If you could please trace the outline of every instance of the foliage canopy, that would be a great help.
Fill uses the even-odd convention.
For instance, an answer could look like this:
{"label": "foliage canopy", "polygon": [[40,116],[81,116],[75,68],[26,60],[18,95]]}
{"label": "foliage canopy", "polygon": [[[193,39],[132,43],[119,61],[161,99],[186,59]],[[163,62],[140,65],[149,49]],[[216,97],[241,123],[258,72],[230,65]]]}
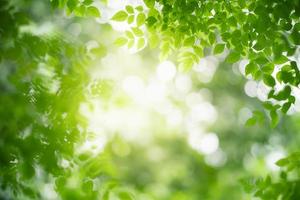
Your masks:
{"label": "foliage canopy", "polygon": [[[265,120],[269,115],[271,127],[286,132],[286,143],[298,145],[300,140],[292,133],[299,128],[296,117],[291,119],[286,115],[296,102],[297,98],[295,94],[300,82],[299,61],[300,29],[300,0],[235,0],[231,1],[225,0],[212,1],[206,0],[145,0],[139,5],[129,4],[114,13],[101,30],[96,29],[95,33],[105,35],[99,39],[90,32],[77,37],[64,30],[70,22],[83,24],[103,17],[108,1],[51,0],[47,2],[18,0],[14,1],[0,0],[0,6],[0,131],[0,197],[6,199],[41,199],[45,190],[50,197],[54,190],[54,198],[69,199],[132,199],[136,198],[153,199],[238,199],[244,197],[242,192],[234,192],[225,197],[221,194],[237,188],[236,184],[226,184],[222,178],[229,178],[236,169],[242,171],[243,163],[235,160],[243,160],[254,140],[261,145],[269,138],[268,132],[272,132]],[[161,60],[172,59],[176,61],[180,70],[187,73],[204,58],[214,55],[224,60],[213,82],[207,85],[215,95],[225,99],[227,94],[236,97],[229,101],[241,106],[246,98],[241,97],[239,87],[243,82],[242,78],[234,75],[226,67],[242,60],[247,62],[243,75],[248,79],[263,83],[269,92],[261,107],[255,102],[248,102],[256,109],[245,123],[252,126],[258,123],[256,127],[239,127],[233,120],[224,124],[220,123],[216,129],[223,133],[224,147],[232,157],[228,157],[229,164],[219,169],[210,166],[178,136],[171,138],[167,137],[158,137],[153,144],[164,145],[169,158],[163,159],[167,170],[159,169],[154,160],[141,161],[146,153],[145,147],[132,143],[127,143],[116,136],[111,139],[104,151],[94,155],[90,152],[80,152],[77,148],[92,137],[88,130],[89,123],[85,117],[78,113],[83,102],[87,102],[101,91],[100,96],[108,102],[113,101],[117,105],[126,104],[126,98],[111,94],[115,91],[108,80],[94,81],[89,70],[90,66],[97,65],[97,59],[103,58],[112,51],[112,43],[104,40],[112,40],[112,30],[107,28],[109,23],[127,24],[123,34],[115,39],[114,45],[148,54],[159,49]],[[278,161],[277,165],[282,169],[278,177],[272,173],[264,178],[245,178],[240,181],[247,192],[262,199],[299,199],[299,153],[294,153]],[[46,21],[52,21],[58,26],[51,34],[38,29]],[[160,170],[167,174],[173,162],[179,175],[161,179]],[[129,146],[138,153],[129,155],[126,159],[116,149],[116,145],[124,152]],[[154,188],[159,187],[167,184],[170,191],[164,192],[159,196]],[[135,178],[139,172],[134,170],[117,168],[129,164],[141,172],[141,178]],[[96,45],[86,46],[85,41],[98,40]],[[239,142],[246,148],[238,152]],[[213,103],[220,105],[226,101],[222,99]],[[234,133],[236,143],[231,142],[233,137],[229,133]],[[244,131],[246,136],[241,137],[238,133]],[[257,131],[257,135],[250,135],[250,131]],[[149,193],[149,197],[143,197],[143,193]],[[196,90],[203,86],[195,84]],[[181,183],[187,176],[189,181]],[[44,184],[44,188],[39,188],[38,184]],[[296,149],[287,147],[288,152]],[[230,88],[225,93],[222,88]],[[237,106],[228,107],[238,110]],[[225,111],[224,117],[231,112]],[[202,178],[201,182],[193,177]],[[231,83],[234,78],[237,84]],[[279,124],[281,115],[283,121]],[[241,173],[243,177],[249,174]]]}

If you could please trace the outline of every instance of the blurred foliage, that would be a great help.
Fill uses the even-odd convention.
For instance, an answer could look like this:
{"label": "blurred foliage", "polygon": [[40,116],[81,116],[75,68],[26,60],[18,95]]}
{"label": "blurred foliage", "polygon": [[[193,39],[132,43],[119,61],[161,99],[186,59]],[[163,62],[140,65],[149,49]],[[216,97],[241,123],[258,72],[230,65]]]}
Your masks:
{"label": "blurred foliage", "polygon": [[[138,49],[144,47],[146,35],[150,47],[159,47],[161,60],[169,57],[173,52],[177,53],[177,60],[181,69],[188,70],[204,56],[208,54],[221,54],[226,48],[230,51],[224,61],[230,63],[234,63],[244,58],[250,60],[246,67],[245,75],[250,76],[255,80],[262,80],[270,89],[268,96],[268,100],[266,109],[271,117],[271,123],[274,128],[279,122],[278,116],[280,112],[286,113],[295,102],[295,98],[291,92],[293,87],[298,87],[300,78],[299,70],[295,61],[295,54],[300,43],[300,25],[299,21],[300,13],[300,0],[275,1],[271,0],[248,1],[244,0],[230,1],[209,1],[187,0],[172,0],[168,1],[156,0],[143,0],[147,8],[145,11],[139,6],[134,8],[129,4],[125,10],[117,12],[112,18],[112,20],[119,21],[127,21],[131,25],[131,16],[135,14],[135,23],[130,29],[125,32],[125,37],[118,38],[116,42],[119,45],[127,45],[130,49],[135,43]],[[260,120],[261,111],[256,111],[248,124],[253,124]],[[144,25],[147,29],[147,33],[142,30]],[[284,88],[276,86],[284,84]]]}
{"label": "blurred foliage", "polygon": [[[300,79],[297,59],[300,36],[300,0],[272,1],[266,0],[250,1],[144,0],[144,5],[128,5],[114,13],[109,22],[127,23],[128,27],[123,36],[112,42],[116,34],[109,25],[96,23],[106,11],[105,7],[109,1],[77,0],[52,0],[48,1],[28,0],[0,0],[0,144],[0,199],[172,199],[176,200],[195,199],[251,199],[253,195],[261,199],[299,199],[299,153],[294,153],[276,162],[281,172],[272,172],[268,166],[268,156],[282,147],[285,152],[297,152],[299,141],[299,116],[283,115],[279,121],[280,112],[286,114],[298,100],[293,91],[297,89]],[[168,58],[177,62],[182,74],[190,77],[192,91],[203,94],[207,106],[212,104],[218,113],[218,117],[214,123],[208,124],[205,131],[218,133],[220,154],[206,154],[193,147],[185,129],[177,128],[170,129],[162,116],[156,113],[149,115],[151,137],[146,134],[136,141],[132,141],[121,133],[125,125],[107,132],[108,142],[98,151],[101,145],[97,134],[89,130],[91,121],[79,111],[85,102],[92,111],[96,106],[90,102],[96,97],[105,103],[103,107],[108,110],[112,107],[120,112],[126,105],[131,112],[137,107],[128,96],[118,89],[118,77],[95,80],[96,73],[92,69],[97,68],[101,75],[109,72],[101,58],[109,60],[118,51],[113,44],[140,51],[138,55],[143,62],[140,67],[142,76],[151,76],[153,62],[158,62],[156,48],[160,49],[160,60]],[[249,78],[261,82],[268,88],[268,101],[261,103],[248,97],[243,90],[246,79],[236,70],[241,59],[248,59],[244,74]],[[201,82],[198,73],[191,69],[202,60],[208,61],[212,53],[220,60],[219,68],[209,81]],[[180,98],[170,94],[169,102],[181,108],[183,113],[189,113],[184,93]],[[247,122],[244,116],[249,117],[247,107],[256,110]],[[221,155],[222,163],[213,163]],[[86,144],[90,145],[87,151],[81,150]],[[271,125],[266,119],[270,115]],[[242,185],[249,194],[243,192]],[[252,178],[259,176],[267,178]],[[113,75],[119,74],[114,70]]]}

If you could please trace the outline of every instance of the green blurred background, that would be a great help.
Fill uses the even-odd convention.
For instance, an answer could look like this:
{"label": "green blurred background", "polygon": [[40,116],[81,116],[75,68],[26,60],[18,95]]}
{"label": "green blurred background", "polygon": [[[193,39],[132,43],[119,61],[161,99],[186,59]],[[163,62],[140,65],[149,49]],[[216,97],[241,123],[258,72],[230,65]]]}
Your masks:
{"label": "green blurred background", "polygon": [[[212,200],[252,199],[251,195],[244,192],[239,180],[246,177],[264,176],[268,173],[277,178],[279,169],[274,162],[297,149],[299,143],[298,100],[287,116],[283,116],[279,125],[274,129],[270,128],[268,119],[253,127],[245,127],[245,122],[251,115],[251,111],[263,109],[261,103],[266,97],[268,89],[262,82],[258,83],[243,77],[246,60],[232,65],[223,62],[226,52],[218,56],[207,55],[188,72],[178,70],[176,60],[172,57],[165,61],[159,61],[157,49],[145,48],[137,53],[129,51],[126,47],[118,48],[113,43],[125,25],[112,23],[108,20],[114,12],[129,3],[139,5],[138,1],[125,1],[121,3],[116,1],[98,2],[95,6],[101,8],[102,17],[98,19],[69,16],[63,10],[51,9],[50,1],[29,0],[1,1],[0,26],[5,32],[1,33],[0,94],[0,199],[122,199],[197,200],[201,199]],[[13,8],[7,11],[9,4]]]}

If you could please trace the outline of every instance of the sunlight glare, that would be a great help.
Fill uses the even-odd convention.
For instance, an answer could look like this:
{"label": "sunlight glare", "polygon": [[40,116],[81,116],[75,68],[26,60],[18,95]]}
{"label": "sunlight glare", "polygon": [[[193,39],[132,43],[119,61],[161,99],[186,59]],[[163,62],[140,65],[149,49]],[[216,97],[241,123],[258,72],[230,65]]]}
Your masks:
{"label": "sunlight glare", "polygon": [[176,66],[170,61],[164,61],[158,65],[157,69],[156,73],[157,71],[157,76],[159,80],[163,81],[163,82],[172,80],[174,77],[176,73]]}

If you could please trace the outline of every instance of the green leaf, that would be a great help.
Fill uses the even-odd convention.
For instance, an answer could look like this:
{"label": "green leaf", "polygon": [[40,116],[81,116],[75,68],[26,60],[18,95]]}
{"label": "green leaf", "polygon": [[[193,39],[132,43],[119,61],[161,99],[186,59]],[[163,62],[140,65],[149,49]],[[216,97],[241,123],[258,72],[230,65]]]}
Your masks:
{"label": "green leaf", "polygon": [[107,51],[107,49],[102,45],[96,48],[91,49],[91,53],[92,53],[98,56],[99,57],[104,57],[106,55]]}
{"label": "green leaf", "polygon": [[289,165],[289,159],[288,158],[285,158],[278,160],[276,163],[277,166],[282,167],[287,165],[288,163]]}
{"label": "green leaf", "polygon": [[240,54],[237,52],[234,51],[232,52],[227,56],[226,61],[226,62],[230,63],[234,63],[240,60]]}
{"label": "green leaf", "polygon": [[156,48],[158,46],[159,42],[159,37],[155,34],[151,34],[149,38],[149,44],[150,48]]}
{"label": "green leaf", "polygon": [[250,62],[250,63],[246,65],[245,70],[245,74],[247,75],[251,74],[253,77],[255,74],[259,69],[257,65],[252,62]]}
{"label": "green leaf", "polygon": [[195,41],[195,38],[193,37],[188,37],[190,38],[186,38],[184,41],[184,46],[188,46],[186,47],[194,45]]}
{"label": "green leaf", "polygon": [[123,37],[121,37],[117,38],[114,42],[114,44],[117,46],[124,46],[127,42],[128,41],[127,38]]}
{"label": "green leaf", "polygon": [[291,102],[287,102],[283,104],[281,111],[286,114],[287,112],[291,106]]}
{"label": "green leaf", "polygon": [[74,13],[76,16],[80,16],[81,17],[86,16],[86,7],[82,5],[74,9]]}
{"label": "green leaf", "polygon": [[135,35],[139,37],[143,36],[143,34],[144,34],[142,30],[137,27],[133,27],[132,30]]}
{"label": "green leaf", "polygon": [[138,42],[137,43],[137,49],[141,49],[143,46],[144,48],[145,42],[144,38],[139,38]]}
{"label": "green leaf", "polygon": [[204,56],[203,49],[199,46],[193,46],[194,51],[197,56],[199,57],[203,57]]}
{"label": "green leaf", "polygon": [[82,184],[82,190],[86,192],[91,192],[93,189],[93,181],[91,180],[86,180],[88,181],[84,181]]}
{"label": "green leaf", "polygon": [[279,118],[277,113],[276,110],[272,110],[270,113],[271,121],[271,127],[274,128],[276,127],[279,121]]}
{"label": "green leaf", "polygon": [[274,108],[273,104],[270,102],[264,102],[263,105],[265,109],[269,110],[273,110]]}
{"label": "green leaf", "polygon": [[271,74],[273,72],[274,68],[274,64],[270,63],[265,65],[264,65],[261,70],[265,73]]}
{"label": "green leaf", "polygon": [[276,83],[274,78],[270,75],[266,74],[264,74],[263,77],[263,81],[267,86],[274,87]]}
{"label": "green leaf", "polygon": [[157,19],[155,17],[151,16],[147,18],[146,21],[148,26],[151,27],[157,22]]}
{"label": "green leaf", "polygon": [[290,96],[288,97],[289,103],[290,101],[293,105],[294,104],[296,99],[295,98],[294,96]]}
{"label": "green leaf", "polygon": [[136,40],[132,39],[128,41],[127,47],[129,48],[133,47],[135,41]]}
{"label": "green leaf", "polygon": [[246,121],[245,125],[248,127],[253,126],[256,124],[257,120],[254,116],[250,118]]}
{"label": "green leaf", "polygon": [[134,39],[134,37],[133,33],[129,31],[125,31],[126,36],[131,39]]}
{"label": "green leaf", "polygon": [[145,5],[149,8],[153,8],[155,4],[155,0],[144,0]]}
{"label": "green leaf", "polygon": [[93,0],[84,0],[83,4],[87,6],[91,5],[93,2]]}
{"label": "green leaf", "polygon": [[67,5],[68,9],[72,12],[77,6],[78,2],[78,0],[68,0]]}
{"label": "green leaf", "polygon": [[125,7],[126,11],[130,14],[133,14],[134,12],[134,10],[132,6],[128,5]]}
{"label": "green leaf", "polygon": [[216,39],[215,33],[211,32],[210,34],[209,32],[209,43],[212,45],[215,43]]}
{"label": "green leaf", "polygon": [[142,6],[139,6],[135,7],[136,10],[140,12],[144,11],[143,10],[143,7]]}
{"label": "green leaf", "polygon": [[133,23],[134,19],[134,15],[130,15],[127,19],[128,24],[129,24]]}
{"label": "green leaf", "polygon": [[59,0],[52,0],[50,1],[52,8],[58,8],[59,4]]}
{"label": "green leaf", "polygon": [[225,44],[217,44],[214,49],[213,52],[215,55],[219,54],[223,52],[225,48]]}
{"label": "green leaf", "polygon": [[120,11],[116,13],[111,19],[115,21],[125,21],[127,19],[128,15],[125,11]]}
{"label": "green leaf", "polygon": [[283,64],[289,61],[289,59],[285,56],[281,55],[273,61],[275,62],[273,63],[278,64]]}
{"label": "green leaf", "polygon": [[99,11],[96,7],[92,6],[89,6],[86,11],[86,15],[90,17],[100,17],[101,15]]}
{"label": "green leaf", "polygon": [[146,17],[144,13],[140,13],[137,15],[137,19],[136,22],[137,26],[140,26],[144,24],[145,22]]}

